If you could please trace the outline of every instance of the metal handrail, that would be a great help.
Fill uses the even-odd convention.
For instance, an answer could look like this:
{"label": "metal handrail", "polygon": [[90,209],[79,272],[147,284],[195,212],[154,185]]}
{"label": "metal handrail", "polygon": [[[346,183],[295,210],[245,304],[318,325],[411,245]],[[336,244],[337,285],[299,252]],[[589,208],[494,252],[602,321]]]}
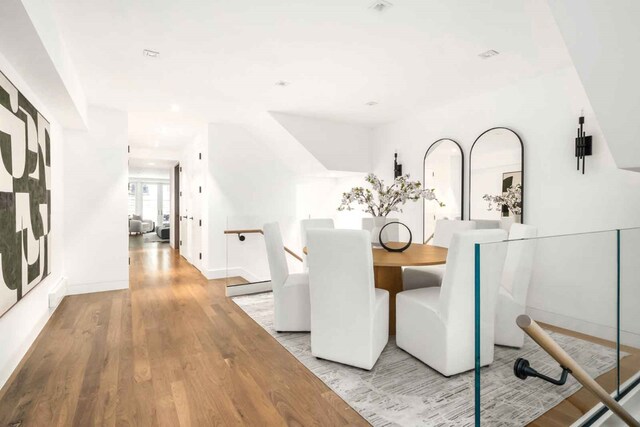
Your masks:
{"label": "metal handrail", "polygon": [[[243,234],[259,234],[264,235],[263,230],[259,229],[240,229],[236,230],[225,230],[223,234],[237,234],[240,241],[245,241]],[[303,262],[303,258],[294,252],[290,249],[284,245],[284,250],[292,256],[301,262]]]}

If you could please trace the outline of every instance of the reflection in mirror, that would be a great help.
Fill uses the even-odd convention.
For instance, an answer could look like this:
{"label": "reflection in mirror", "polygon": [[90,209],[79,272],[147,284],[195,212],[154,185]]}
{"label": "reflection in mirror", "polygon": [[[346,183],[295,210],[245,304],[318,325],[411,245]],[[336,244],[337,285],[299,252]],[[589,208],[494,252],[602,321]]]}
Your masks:
{"label": "reflection in mirror", "polygon": [[458,143],[450,139],[440,139],[432,144],[425,154],[423,168],[423,181],[425,189],[434,189],[437,199],[445,205],[441,206],[435,201],[423,200],[423,241],[428,244],[434,233],[436,221],[440,219],[462,219],[463,209],[463,178],[464,162],[462,149]]}
{"label": "reflection in mirror", "polygon": [[523,146],[520,137],[512,130],[505,128],[494,128],[484,132],[478,137],[472,147],[470,157],[470,194],[469,198],[470,212],[469,219],[476,220],[495,221],[498,226],[508,229],[512,222],[521,223],[523,210],[522,198],[523,192]]}

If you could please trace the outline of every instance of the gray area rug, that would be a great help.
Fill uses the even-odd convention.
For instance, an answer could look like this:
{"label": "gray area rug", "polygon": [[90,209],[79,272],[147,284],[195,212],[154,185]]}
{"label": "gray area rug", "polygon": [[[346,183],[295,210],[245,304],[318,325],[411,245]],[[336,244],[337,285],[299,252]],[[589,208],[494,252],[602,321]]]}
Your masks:
{"label": "gray area rug", "polygon": [[[470,372],[446,378],[397,347],[392,336],[372,371],[368,371],[312,357],[309,333],[276,333],[273,327],[273,293],[263,293],[233,298],[234,302],[241,308],[322,381],[374,426],[474,426],[474,373]],[[513,375],[513,363],[517,357],[525,357],[538,372],[558,378],[560,373],[557,363],[527,337],[523,349],[496,347],[494,364],[481,370],[481,385],[482,425],[495,426],[523,426],[536,419],[582,387],[571,375],[564,386],[555,386],[538,379],[520,380]],[[557,333],[549,333],[594,378],[616,367],[616,354],[614,349]]]}
{"label": "gray area rug", "polygon": [[155,243],[153,242],[162,243],[168,243],[171,241],[168,239],[162,239],[154,232],[151,232],[143,234],[143,239],[144,243]]}

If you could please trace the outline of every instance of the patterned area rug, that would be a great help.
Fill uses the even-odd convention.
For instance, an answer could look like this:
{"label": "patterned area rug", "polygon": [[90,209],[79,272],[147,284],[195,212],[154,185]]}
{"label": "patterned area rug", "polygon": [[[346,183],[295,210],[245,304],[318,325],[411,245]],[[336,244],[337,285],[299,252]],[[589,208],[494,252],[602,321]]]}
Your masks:
{"label": "patterned area rug", "polygon": [[[374,426],[474,426],[474,373],[470,372],[446,378],[397,347],[392,336],[372,371],[367,371],[313,357],[310,348],[310,335],[306,333],[277,333],[273,328],[273,293],[264,293],[233,298],[234,302],[241,308],[312,372]],[[552,359],[532,341],[528,337],[522,350],[496,347],[494,364],[482,369],[481,382],[482,424],[493,426],[523,426],[532,421],[581,388],[571,375],[564,386],[555,386],[538,379],[520,380],[513,375],[513,363],[517,357],[525,357],[540,373],[559,378],[560,370],[556,362]],[[594,378],[616,367],[616,354],[613,349],[557,333],[549,333]]]}

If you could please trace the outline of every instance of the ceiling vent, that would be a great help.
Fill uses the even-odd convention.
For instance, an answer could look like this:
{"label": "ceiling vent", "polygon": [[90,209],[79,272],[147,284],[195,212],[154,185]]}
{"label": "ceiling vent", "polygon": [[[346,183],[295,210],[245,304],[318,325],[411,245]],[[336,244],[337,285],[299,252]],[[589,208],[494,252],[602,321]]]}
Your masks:
{"label": "ceiling vent", "polygon": [[152,58],[156,58],[158,57],[160,53],[159,52],[147,49],[144,49],[143,51],[143,55]]}
{"label": "ceiling vent", "polygon": [[394,5],[391,3],[385,0],[378,0],[371,4],[369,8],[374,10],[380,12],[384,11]]}
{"label": "ceiling vent", "polygon": [[275,84],[276,86],[285,87],[290,85],[290,82],[282,80],[275,82]]}
{"label": "ceiling vent", "polygon": [[370,106],[370,107],[378,105],[378,102],[374,101],[369,101],[365,103],[366,106]]}
{"label": "ceiling vent", "polygon": [[483,59],[486,59],[499,55],[499,52],[495,50],[489,50],[477,55]]}

